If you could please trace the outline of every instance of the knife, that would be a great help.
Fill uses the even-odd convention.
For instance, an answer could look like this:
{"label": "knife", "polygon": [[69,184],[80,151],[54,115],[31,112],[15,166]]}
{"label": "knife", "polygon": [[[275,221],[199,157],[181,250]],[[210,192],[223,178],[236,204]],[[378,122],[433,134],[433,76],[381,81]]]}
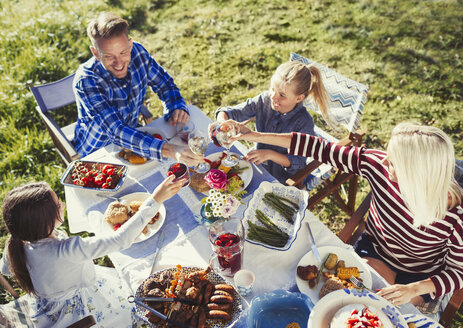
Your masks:
{"label": "knife", "polygon": [[158,255],[160,253],[160,249],[162,246],[162,245],[164,238],[164,233],[161,229],[159,237],[157,244],[157,250],[155,254],[150,275],[154,273],[155,269],[155,267]]}
{"label": "knife", "polygon": [[312,244],[311,248],[316,258],[319,262],[320,263],[322,263],[321,257],[317,248],[314,237],[313,236],[309,222],[307,220],[307,224],[310,235],[312,242]]}

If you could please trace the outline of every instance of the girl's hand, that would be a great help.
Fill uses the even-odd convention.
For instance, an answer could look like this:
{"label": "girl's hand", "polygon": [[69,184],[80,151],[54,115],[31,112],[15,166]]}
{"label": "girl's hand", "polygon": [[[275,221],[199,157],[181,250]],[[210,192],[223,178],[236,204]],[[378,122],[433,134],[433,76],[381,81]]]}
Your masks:
{"label": "girl's hand", "polygon": [[176,176],[172,175],[168,177],[162,182],[162,183],[158,185],[152,194],[153,198],[157,203],[161,204],[165,201],[169,199],[173,196],[178,193],[178,192],[182,187],[186,180],[187,179],[182,179],[173,183],[172,182]]}
{"label": "girl's hand", "polygon": [[417,288],[414,287],[414,284],[410,284],[404,285],[400,284],[397,284],[382,288],[377,294],[381,296],[390,302],[395,306],[402,305],[411,301],[414,297],[419,296]]}
{"label": "girl's hand", "polygon": [[237,122],[233,120],[228,120],[227,123],[232,123],[235,128],[237,132],[237,133],[234,137],[230,138],[230,141],[233,142],[238,140],[242,140],[253,141],[252,137],[255,132],[247,127],[245,124]]}
{"label": "girl's hand", "polygon": [[263,149],[258,149],[260,150],[255,150],[251,151],[246,155],[244,159],[249,161],[254,164],[258,165],[272,159],[272,154],[275,153],[271,150]]}

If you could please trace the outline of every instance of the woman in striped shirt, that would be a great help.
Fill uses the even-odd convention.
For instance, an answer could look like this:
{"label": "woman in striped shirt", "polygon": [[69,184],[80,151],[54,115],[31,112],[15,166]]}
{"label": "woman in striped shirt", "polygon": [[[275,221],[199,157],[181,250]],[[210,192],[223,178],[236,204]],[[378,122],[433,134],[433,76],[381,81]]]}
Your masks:
{"label": "woman in striped shirt", "polygon": [[[436,298],[463,287],[463,211],[462,204],[463,192],[454,179],[455,156],[452,143],[447,135],[437,128],[409,123],[401,123],[393,129],[387,151],[368,149],[361,147],[342,147],[318,137],[298,133],[282,134],[259,133],[250,130],[241,124],[235,123],[241,133],[234,140],[245,140],[276,145],[288,148],[288,154],[311,157],[321,162],[330,164],[341,170],[354,173],[368,180],[371,186],[372,198],[364,237],[371,246],[371,250],[366,249],[368,263],[392,285],[382,289],[378,294],[389,300],[396,306],[409,302],[418,305],[432,298]],[[400,280],[399,276],[406,277],[409,281]],[[355,249],[361,254],[362,246]]]}

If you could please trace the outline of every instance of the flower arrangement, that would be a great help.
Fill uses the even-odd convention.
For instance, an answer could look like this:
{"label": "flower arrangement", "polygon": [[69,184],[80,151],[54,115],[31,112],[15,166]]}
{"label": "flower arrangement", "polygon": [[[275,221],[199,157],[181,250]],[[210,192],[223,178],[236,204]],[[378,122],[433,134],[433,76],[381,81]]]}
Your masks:
{"label": "flower arrangement", "polygon": [[243,182],[237,175],[227,179],[227,174],[221,170],[217,169],[211,169],[204,178],[206,183],[212,188],[209,191],[209,196],[205,197],[201,202],[204,206],[204,215],[207,220],[211,222],[224,217],[229,217],[234,214],[235,214],[241,202],[241,198],[247,192],[243,190],[240,191]]}

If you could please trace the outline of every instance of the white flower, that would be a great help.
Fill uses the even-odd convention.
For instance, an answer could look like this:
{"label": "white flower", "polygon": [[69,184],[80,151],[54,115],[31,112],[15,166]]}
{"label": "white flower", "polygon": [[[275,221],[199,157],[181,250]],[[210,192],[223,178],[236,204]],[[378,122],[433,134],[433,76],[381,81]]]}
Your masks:
{"label": "white flower", "polygon": [[223,217],[228,217],[232,215],[236,212],[236,209],[230,206],[225,205],[225,206],[222,207],[222,213],[221,213]]}
{"label": "white flower", "polygon": [[233,196],[229,196],[226,201],[225,204],[230,206],[236,209],[240,206],[240,203],[237,198]]}

